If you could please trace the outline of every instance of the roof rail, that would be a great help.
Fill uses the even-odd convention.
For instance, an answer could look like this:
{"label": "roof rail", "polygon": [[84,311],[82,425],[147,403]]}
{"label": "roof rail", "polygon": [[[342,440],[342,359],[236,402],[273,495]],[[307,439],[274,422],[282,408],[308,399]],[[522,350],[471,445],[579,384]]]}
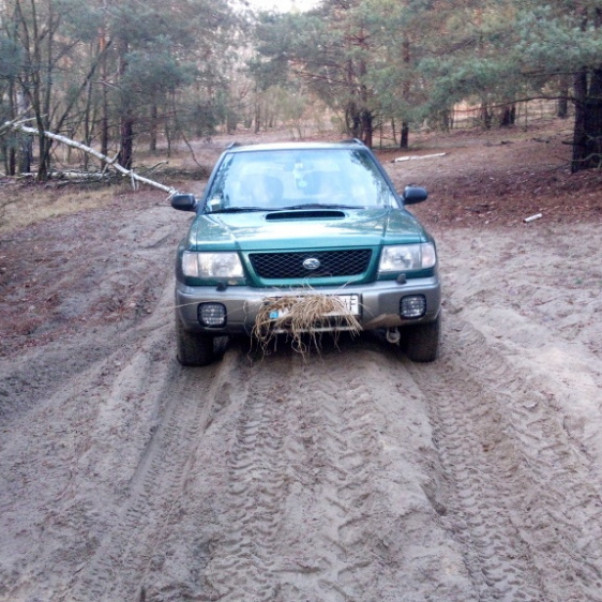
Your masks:
{"label": "roof rail", "polygon": [[360,145],[365,146],[364,142],[359,139],[355,137],[356,138],[352,138],[344,140],[340,143],[347,143],[347,144],[351,143],[355,143]]}
{"label": "roof rail", "polygon": [[232,148],[240,146],[240,143],[238,142],[232,142],[227,145],[226,150],[228,150]]}

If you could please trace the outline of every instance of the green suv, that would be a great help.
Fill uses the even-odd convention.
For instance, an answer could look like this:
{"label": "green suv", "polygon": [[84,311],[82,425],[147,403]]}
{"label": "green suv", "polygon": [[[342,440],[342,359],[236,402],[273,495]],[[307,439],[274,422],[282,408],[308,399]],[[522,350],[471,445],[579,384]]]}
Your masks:
{"label": "green suv", "polygon": [[[171,200],[173,208],[196,213],[176,256],[176,328],[179,361],[185,365],[204,365],[214,360],[214,338],[243,333],[263,337],[266,333],[337,332],[345,330],[382,330],[389,342],[402,344],[410,360],[425,362],[437,358],[440,324],[440,285],[435,242],[420,223],[403,206],[423,201],[428,197],[424,188],[409,185],[400,196],[374,154],[358,140],[335,143],[286,143],[228,147],[217,162],[202,197],[178,193]],[[302,321],[293,321],[297,315],[305,316]]]}

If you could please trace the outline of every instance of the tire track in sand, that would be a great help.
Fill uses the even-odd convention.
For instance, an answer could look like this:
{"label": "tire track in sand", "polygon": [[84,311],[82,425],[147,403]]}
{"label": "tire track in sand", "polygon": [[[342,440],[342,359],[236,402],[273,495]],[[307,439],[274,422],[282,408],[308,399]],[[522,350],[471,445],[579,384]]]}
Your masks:
{"label": "tire track in sand", "polygon": [[445,522],[464,547],[465,560],[481,600],[602,601],[602,506],[599,485],[590,483],[588,461],[569,438],[535,378],[515,367],[471,325],[456,318],[454,330],[445,340],[445,356],[434,366],[427,367],[407,364],[408,370],[429,400],[441,462],[448,483],[446,499],[441,500],[448,510]]}
{"label": "tire track in sand", "polygon": [[161,420],[140,459],[135,473],[129,485],[127,497],[116,511],[114,520],[95,552],[67,588],[70,600],[86,602],[90,600],[136,600],[145,598],[145,576],[165,535],[171,528],[170,523],[176,521],[190,466],[202,441],[201,435],[210,420],[211,403],[230,376],[235,364],[226,359],[220,364],[197,370],[185,370],[174,364],[160,394],[165,406]]}
{"label": "tire track in sand", "polygon": [[286,433],[286,382],[289,366],[287,361],[275,361],[276,366],[262,366],[268,373],[250,379],[246,393],[239,391],[240,397],[244,397],[236,419],[235,435],[229,445],[229,455],[227,463],[227,484],[220,507],[224,513],[221,519],[222,533],[207,570],[207,578],[215,600],[274,600],[278,589],[271,578],[271,568],[277,543],[282,507],[286,498],[287,466],[283,450]]}
{"label": "tire track in sand", "polygon": [[[421,408],[420,394],[406,374],[400,385],[397,363],[371,351],[359,351],[355,361],[361,361],[362,370],[350,370],[355,362],[336,353],[304,362],[299,357],[285,358],[271,356],[250,377],[244,407],[237,419],[236,433],[228,463],[228,485],[224,500],[220,500],[222,532],[205,572],[215,599],[231,602],[237,600],[390,601],[426,599],[437,594],[454,599],[470,599],[470,586],[457,546],[438,524],[438,518],[424,492],[432,477],[428,475],[435,452],[428,438],[424,437],[426,418]],[[378,393],[371,389],[375,378],[379,383]],[[399,593],[408,586],[409,596]]]}

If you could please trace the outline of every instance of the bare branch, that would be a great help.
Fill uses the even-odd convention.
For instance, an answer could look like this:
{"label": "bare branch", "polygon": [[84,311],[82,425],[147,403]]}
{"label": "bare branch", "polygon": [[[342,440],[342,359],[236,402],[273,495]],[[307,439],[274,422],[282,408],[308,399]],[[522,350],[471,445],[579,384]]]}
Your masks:
{"label": "bare branch", "polygon": [[[167,192],[170,197],[177,194],[177,190],[150,179],[138,175],[132,170],[128,170],[115,161],[117,157],[111,158],[104,155],[94,149],[60,134],[44,131],[44,135],[51,139],[86,153],[113,167],[116,170],[125,176],[131,179],[133,187],[136,188],[137,184],[145,184]],[[0,136],[3,132],[10,131],[20,131],[27,134],[34,135],[40,135],[39,130],[25,125],[26,121],[15,120],[6,122],[0,126]]]}

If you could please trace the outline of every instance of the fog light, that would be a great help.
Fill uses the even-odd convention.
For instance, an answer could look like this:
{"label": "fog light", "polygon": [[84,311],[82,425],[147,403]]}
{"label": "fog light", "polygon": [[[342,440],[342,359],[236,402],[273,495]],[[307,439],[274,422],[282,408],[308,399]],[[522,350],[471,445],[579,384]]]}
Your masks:
{"label": "fog light", "polygon": [[421,295],[411,296],[403,297],[400,302],[400,315],[404,318],[413,319],[422,317],[426,311],[426,301],[425,297]]}
{"label": "fog light", "polygon": [[198,320],[203,326],[210,327],[221,327],[226,325],[226,309],[224,305],[217,303],[205,303],[198,306]]}

